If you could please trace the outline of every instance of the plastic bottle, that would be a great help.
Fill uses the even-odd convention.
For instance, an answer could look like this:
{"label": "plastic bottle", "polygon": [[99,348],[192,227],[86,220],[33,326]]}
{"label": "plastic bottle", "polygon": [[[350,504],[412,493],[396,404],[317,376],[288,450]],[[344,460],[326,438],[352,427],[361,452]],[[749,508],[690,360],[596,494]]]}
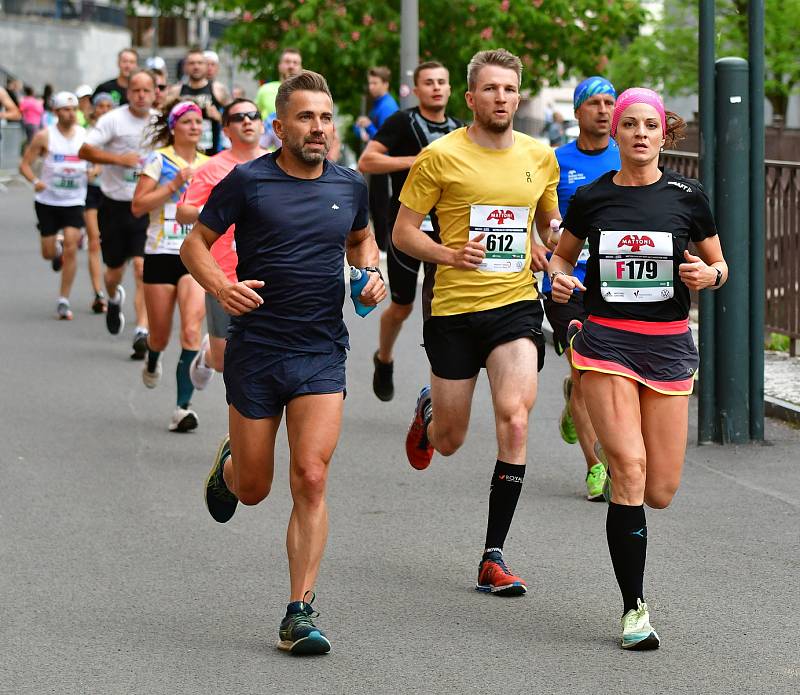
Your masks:
{"label": "plastic bottle", "polygon": [[354,306],[356,312],[359,316],[364,317],[373,310],[376,306],[367,306],[361,303],[358,298],[369,279],[367,272],[352,266],[350,268],[350,293]]}

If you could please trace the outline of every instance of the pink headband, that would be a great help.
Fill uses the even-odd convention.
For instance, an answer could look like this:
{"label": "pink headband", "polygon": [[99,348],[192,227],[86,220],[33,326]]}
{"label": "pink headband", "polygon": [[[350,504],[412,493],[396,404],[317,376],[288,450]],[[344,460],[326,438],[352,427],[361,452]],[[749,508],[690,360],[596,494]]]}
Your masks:
{"label": "pink headband", "polygon": [[188,112],[193,111],[202,117],[202,112],[199,106],[192,102],[184,101],[176,104],[169,113],[168,120],[168,126],[170,131],[173,131],[176,123],[180,118]]}
{"label": "pink headband", "polygon": [[611,135],[616,136],[618,124],[622,116],[626,109],[635,104],[646,104],[651,106],[656,109],[660,117],[662,129],[662,135],[666,136],[666,117],[663,102],[657,93],[647,88],[630,88],[618,96],[616,102],[612,118],[611,127]]}

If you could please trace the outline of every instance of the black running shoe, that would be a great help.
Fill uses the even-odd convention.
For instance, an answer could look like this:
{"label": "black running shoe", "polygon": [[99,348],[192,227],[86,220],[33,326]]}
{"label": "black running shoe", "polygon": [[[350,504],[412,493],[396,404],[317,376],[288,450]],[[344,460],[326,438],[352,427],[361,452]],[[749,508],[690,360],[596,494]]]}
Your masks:
{"label": "black running shoe", "polygon": [[51,267],[54,272],[58,272],[62,269],[63,263],[63,245],[60,241],[56,241],[56,255],[51,260]]}
{"label": "black running shoe", "polygon": [[109,301],[106,316],[106,325],[110,334],[115,335],[119,335],[125,327],[125,319],[121,309],[125,299],[125,289],[120,285],[117,289],[116,297],[114,301]]}
{"label": "black running shoe", "polygon": [[373,385],[373,390],[376,396],[382,401],[387,402],[392,400],[394,395],[393,374],[393,362],[385,363],[379,360],[377,350],[373,357],[374,366]]}
{"label": "black running shoe", "polygon": [[310,606],[316,596],[312,592],[307,592],[306,596],[311,593],[311,598],[309,602],[297,601],[288,604],[286,615],[281,623],[279,632],[280,640],[277,645],[278,649],[299,655],[315,655],[328,653],[331,648],[330,642],[325,635],[314,623],[312,619],[320,615]]}
{"label": "black running shoe", "polygon": [[91,306],[92,311],[96,314],[100,314],[105,313],[107,308],[107,304],[105,296],[102,292],[97,292]]}
{"label": "black running shoe", "polygon": [[133,360],[141,361],[145,359],[148,351],[148,346],[147,341],[148,337],[148,333],[146,332],[137,331],[134,338],[132,346],[133,351],[130,357]]}
{"label": "black running shoe", "polygon": [[224,461],[231,456],[230,439],[227,434],[220,444],[216,453],[212,467],[206,480],[205,489],[205,501],[208,510],[214,520],[220,523],[225,523],[231,519],[234,514],[239,501],[228,488],[224,480],[223,473]]}

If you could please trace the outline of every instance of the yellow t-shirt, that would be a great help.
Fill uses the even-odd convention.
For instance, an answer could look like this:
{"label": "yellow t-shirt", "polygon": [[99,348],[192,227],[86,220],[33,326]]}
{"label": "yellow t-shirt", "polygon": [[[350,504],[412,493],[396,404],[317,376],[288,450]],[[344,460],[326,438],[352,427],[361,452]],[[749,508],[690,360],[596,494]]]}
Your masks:
{"label": "yellow t-shirt", "polygon": [[482,147],[470,139],[464,127],[442,137],[423,149],[411,169],[399,198],[406,207],[423,215],[435,207],[440,229],[440,242],[448,248],[457,249],[481,232],[486,234],[487,259],[480,270],[463,270],[444,265],[436,266],[430,312],[431,316],[444,316],[488,310],[523,300],[535,300],[538,294],[530,266],[532,220],[538,205],[546,212],[558,208],[556,189],[559,181],[559,167],[553,150],[522,133],[514,131],[514,146],[500,150]]}

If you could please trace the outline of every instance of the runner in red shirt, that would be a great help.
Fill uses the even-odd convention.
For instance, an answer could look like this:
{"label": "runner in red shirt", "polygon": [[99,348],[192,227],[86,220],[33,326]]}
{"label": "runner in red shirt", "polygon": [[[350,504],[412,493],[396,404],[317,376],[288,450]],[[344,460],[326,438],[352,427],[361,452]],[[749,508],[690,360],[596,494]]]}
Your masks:
{"label": "runner in red shirt", "polygon": [[[178,206],[176,218],[180,224],[194,224],[215,185],[220,181],[237,165],[268,153],[258,144],[264,129],[260,114],[254,102],[244,99],[235,99],[225,110],[223,116],[223,131],[231,142],[231,149],[221,152],[210,159],[196,174]],[[191,365],[190,374],[192,382],[198,390],[204,389],[212,378],[215,371],[222,372],[229,318],[216,299],[206,294],[206,316],[208,333],[203,339],[200,350]],[[233,233],[234,225],[212,245],[211,253],[215,261],[230,280],[236,282],[236,267],[238,262]]]}

